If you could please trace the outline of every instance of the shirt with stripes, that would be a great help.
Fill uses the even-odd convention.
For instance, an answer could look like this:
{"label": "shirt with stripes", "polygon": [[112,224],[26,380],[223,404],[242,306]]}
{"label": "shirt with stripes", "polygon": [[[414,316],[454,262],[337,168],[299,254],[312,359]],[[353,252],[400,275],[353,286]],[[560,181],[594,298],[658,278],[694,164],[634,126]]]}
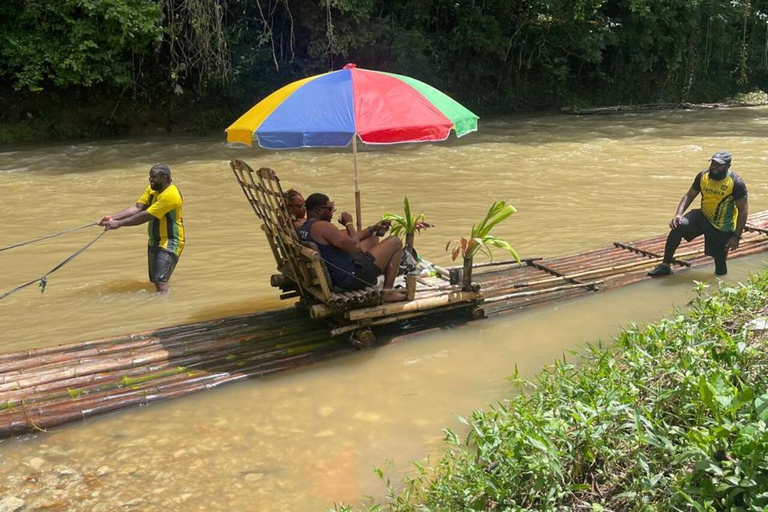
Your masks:
{"label": "shirt with stripes", "polygon": [[729,170],[724,178],[720,180],[715,180],[711,178],[708,171],[704,170],[699,173],[694,180],[692,188],[697,191],[701,192],[701,210],[704,215],[714,227],[721,231],[730,232],[734,231],[738,218],[738,210],[734,202],[747,198],[747,190],[745,182],[735,173]]}
{"label": "shirt with stripes", "polygon": [[148,224],[149,246],[156,247],[180,256],[185,244],[185,235],[182,217],[182,196],[175,185],[170,185],[161,192],[155,191],[149,185],[137,202],[149,206],[146,210],[152,217]]}

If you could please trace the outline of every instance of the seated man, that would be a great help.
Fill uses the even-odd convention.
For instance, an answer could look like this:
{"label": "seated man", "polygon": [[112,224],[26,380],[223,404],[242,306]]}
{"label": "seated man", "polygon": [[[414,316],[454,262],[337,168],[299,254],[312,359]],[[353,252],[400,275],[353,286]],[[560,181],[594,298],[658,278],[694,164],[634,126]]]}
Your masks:
{"label": "seated man", "polygon": [[284,198],[286,206],[291,216],[291,220],[294,226],[298,230],[306,221],[306,214],[305,201],[302,195],[296,189],[290,189],[284,193]]}
{"label": "seated man", "polygon": [[404,293],[390,291],[398,272],[403,248],[401,240],[397,237],[389,237],[379,242],[373,233],[388,227],[388,222],[382,221],[358,233],[354,226],[351,214],[344,212],[339,216],[339,222],[345,226],[345,230],[336,229],[331,223],[335,209],[334,203],[325,194],[315,193],[307,198],[305,204],[308,220],[298,231],[302,240],[315,243],[318,247],[321,255],[326,264],[333,285],[348,290],[355,290],[375,285],[380,274],[384,273],[384,289],[389,290],[382,295],[385,301],[404,300]]}

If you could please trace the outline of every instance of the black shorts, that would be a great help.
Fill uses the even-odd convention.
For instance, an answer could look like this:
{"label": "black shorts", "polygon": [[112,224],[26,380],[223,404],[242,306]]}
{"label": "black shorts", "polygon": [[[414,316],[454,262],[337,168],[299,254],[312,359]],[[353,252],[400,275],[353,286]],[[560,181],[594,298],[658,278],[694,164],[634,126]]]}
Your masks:
{"label": "black shorts", "polygon": [[378,277],[382,272],[375,264],[375,257],[369,252],[358,254],[354,259],[354,276],[352,284],[346,289],[351,290],[357,290],[376,285],[378,281]]}
{"label": "black shorts", "polygon": [[728,253],[726,246],[727,241],[733,236],[733,232],[728,232],[719,230],[712,225],[706,218],[700,209],[694,209],[685,214],[683,224],[675,229],[689,242],[703,234],[705,237],[705,254],[713,258],[717,262],[724,262]]}
{"label": "black shorts", "polygon": [[151,283],[168,282],[175,268],[179,257],[175,254],[160,248],[148,246],[148,267],[149,279]]}

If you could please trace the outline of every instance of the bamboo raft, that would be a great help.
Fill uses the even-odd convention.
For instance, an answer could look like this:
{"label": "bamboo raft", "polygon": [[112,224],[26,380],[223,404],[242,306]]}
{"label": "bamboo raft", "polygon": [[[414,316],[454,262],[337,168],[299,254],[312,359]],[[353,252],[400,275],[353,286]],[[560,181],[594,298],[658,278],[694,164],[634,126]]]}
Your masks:
{"label": "bamboo raft", "polygon": [[[59,425],[130,407],[184,396],[248,378],[271,374],[355,351],[345,339],[332,337],[328,326],[311,318],[299,308],[286,309],[172,327],[124,336],[0,354],[0,438],[41,431]],[[666,234],[626,243],[616,243],[604,248],[550,259],[530,258],[519,263],[508,261],[476,264],[474,278],[482,292],[481,310],[489,316],[618,287],[648,278],[645,273],[660,261]],[[401,336],[478,317],[465,315],[466,303],[458,302],[453,309],[442,309],[430,315],[419,315],[420,311],[402,312],[408,322],[393,323],[380,334],[386,343]],[[765,251],[768,247],[768,210],[750,216],[739,250],[731,255],[731,259]],[[703,255],[703,239],[683,243],[677,253],[676,270],[711,265],[711,259]],[[438,295],[441,290],[423,289],[417,293]]]}

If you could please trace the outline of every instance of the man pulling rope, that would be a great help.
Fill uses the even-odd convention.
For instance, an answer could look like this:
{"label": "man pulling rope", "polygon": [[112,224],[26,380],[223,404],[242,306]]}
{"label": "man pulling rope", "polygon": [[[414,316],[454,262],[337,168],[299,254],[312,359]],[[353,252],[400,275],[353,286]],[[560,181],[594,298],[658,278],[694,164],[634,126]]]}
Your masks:
{"label": "man pulling rope", "polygon": [[166,164],[156,164],[149,170],[149,185],[136,203],[114,214],[102,216],[97,223],[107,230],[114,230],[124,226],[135,226],[148,223],[148,263],[149,279],[155,286],[158,293],[167,293],[169,289],[168,282],[177,264],[185,243],[185,234],[182,216],[182,196],[176,186],[171,183],[171,170]]}

